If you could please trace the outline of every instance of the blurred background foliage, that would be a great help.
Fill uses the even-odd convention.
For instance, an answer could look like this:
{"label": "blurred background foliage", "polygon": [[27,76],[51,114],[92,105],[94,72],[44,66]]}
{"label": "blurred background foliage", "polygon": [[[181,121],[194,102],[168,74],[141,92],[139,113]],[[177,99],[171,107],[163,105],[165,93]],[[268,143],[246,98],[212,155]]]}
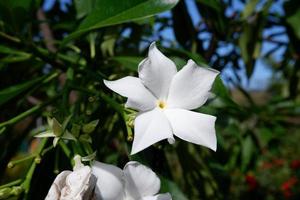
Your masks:
{"label": "blurred background foliage", "polygon": [[[300,130],[299,84],[300,70],[300,5],[298,0],[182,0],[178,2],[171,0],[59,0],[9,0],[0,2],[0,180],[0,199],[43,199],[56,175],[60,171],[71,168],[71,158],[78,153],[87,160],[95,159],[123,167],[128,160],[137,160],[147,165],[160,175],[162,182],[162,190],[171,192],[174,200],[223,199],[300,199]],[[134,156],[129,155],[132,142],[132,123],[135,112],[123,108],[124,99],[105,88],[101,79],[114,79],[129,75],[136,75],[138,63],[146,56],[148,46],[153,41],[157,41],[161,50],[181,68],[189,58],[201,65],[208,65],[222,72],[214,84],[212,99],[197,111],[218,116],[216,124],[219,150],[215,153],[205,148],[177,140],[174,146],[161,142]],[[58,143],[54,149],[51,138],[34,138],[37,133],[54,128],[48,126],[47,117],[55,118],[57,124],[72,134],[77,140],[66,140],[57,132]]]}

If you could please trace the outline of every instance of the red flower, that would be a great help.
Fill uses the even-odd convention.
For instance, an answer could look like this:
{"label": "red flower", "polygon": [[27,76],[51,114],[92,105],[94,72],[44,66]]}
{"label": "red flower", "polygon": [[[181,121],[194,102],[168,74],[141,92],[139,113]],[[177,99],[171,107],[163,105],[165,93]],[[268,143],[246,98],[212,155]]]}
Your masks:
{"label": "red flower", "polygon": [[299,180],[295,177],[292,177],[286,181],[281,185],[281,189],[284,195],[287,199],[291,197],[292,195],[292,188],[298,181]]}
{"label": "red flower", "polygon": [[290,164],[290,168],[294,169],[295,170],[300,168],[300,160],[293,160]]}
{"label": "red flower", "polygon": [[255,176],[251,175],[246,175],[245,178],[248,185],[248,189],[251,191],[255,189],[256,187],[257,189],[258,183],[256,179]]}

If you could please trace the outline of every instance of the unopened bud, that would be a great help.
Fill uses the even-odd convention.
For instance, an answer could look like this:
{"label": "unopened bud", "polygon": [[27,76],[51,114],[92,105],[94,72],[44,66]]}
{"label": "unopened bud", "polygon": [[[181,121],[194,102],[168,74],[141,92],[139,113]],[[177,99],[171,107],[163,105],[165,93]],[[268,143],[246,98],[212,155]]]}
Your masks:
{"label": "unopened bud", "polygon": [[91,115],[93,113],[89,110],[87,110],[86,113],[86,115]]}
{"label": "unopened bud", "polygon": [[128,135],[127,137],[127,141],[129,141],[129,142],[133,141],[133,139],[132,135]]}
{"label": "unopened bud", "polygon": [[35,163],[40,164],[41,162],[41,157],[39,156],[37,156],[34,160]]}
{"label": "unopened bud", "polygon": [[95,100],[95,98],[91,96],[91,97],[88,98],[89,103],[90,102],[94,102]]}
{"label": "unopened bud", "polygon": [[8,168],[13,168],[15,165],[11,162],[10,161],[7,165]]}

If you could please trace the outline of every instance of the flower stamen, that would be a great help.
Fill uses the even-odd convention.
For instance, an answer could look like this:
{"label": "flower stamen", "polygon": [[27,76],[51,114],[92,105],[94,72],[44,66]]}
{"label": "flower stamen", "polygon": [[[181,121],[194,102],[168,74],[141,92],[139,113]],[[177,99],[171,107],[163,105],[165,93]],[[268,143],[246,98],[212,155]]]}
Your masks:
{"label": "flower stamen", "polygon": [[161,100],[160,99],[157,103],[157,106],[161,109],[165,109],[167,106],[166,102],[165,102]]}

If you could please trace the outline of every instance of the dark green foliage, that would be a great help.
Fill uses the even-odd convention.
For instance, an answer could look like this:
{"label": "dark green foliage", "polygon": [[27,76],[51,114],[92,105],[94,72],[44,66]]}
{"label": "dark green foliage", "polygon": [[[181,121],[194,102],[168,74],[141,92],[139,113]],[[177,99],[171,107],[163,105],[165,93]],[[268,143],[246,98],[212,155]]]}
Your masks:
{"label": "dark green foliage", "polygon": [[[6,195],[16,199],[40,199],[44,198],[56,173],[71,168],[73,155],[78,154],[90,160],[96,155],[97,160],[123,167],[128,160],[137,160],[151,167],[161,178],[163,192],[171,192],[174,200],[223,199],[299,199],[300,191],[300,150],[298,142],[300,138],[300,104],[299,100],[300,56],[300,3],[296,0],[282,1],[202,0],[182,0],[178,2],[169,0],[75,0],[66,6],[66,10],[62,10],[58,0],[47,12],[40,9],[44,1],[32,0],[1,0],[0,5],[0,182],[0,199]],[[202,66],[210,66],[222,72],[231,68],[232,76],[224,81],[218,76],[212,89],[213,98],[197,111],[217,116],[216,129],[218,140],[218,151],[214,153],[200,146],[193,145],[176,138],[176,144],[172,146],[163,141],[150,147],[136,155],[130,156],[133,132],[132,123],[135,112],[124,108],[125,99],[109,91],[103,84],[103,79],[115,79],[129,75],[136,75],[138,63],[147,56],[147,48],[153,40],[157,40],[159,48],[174,61],[179,69],[190,59]],[[245,73],[248,81],[253,77],[253,72],[263,66],[256,64],[262,60],[272,73],[273,77],[267,88],[262,91],[249,91],[242,82],[241,71]],[[35,135],[49,129],[46,118],[53,118],[64,132],[72,134],[76,140],[58,139],[55,149],[52,145],[52,138],[40,140]],[[197,25],[194,20],[199,15],[201,19]],[[263,46],[267,44],[271,46],[263,52]],[[275,10],[274,6],[280,7],[284,12]],[[168,34],[170,30],[174,32],[174,38]],[[195,14],[190,10],[192,1]],[[164,11],[168,11],[167,15],[158,15]],[[200,37],[201,34],[209,35],[209,38]],[[286,36],[288,42],[279,39]],[[225,53],[219,50],[227,46]],[[224,82],[234,87],[225,87]],[[21,186],[21,190],[16,190],[15,186]]]}

